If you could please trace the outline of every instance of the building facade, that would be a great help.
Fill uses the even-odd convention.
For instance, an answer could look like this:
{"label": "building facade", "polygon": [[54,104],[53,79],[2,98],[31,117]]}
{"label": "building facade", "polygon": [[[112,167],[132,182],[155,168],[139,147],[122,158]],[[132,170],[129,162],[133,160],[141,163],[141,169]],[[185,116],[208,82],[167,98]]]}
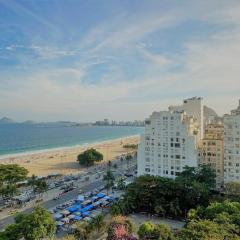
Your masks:
{"label": "building facade", "polygon": [[198,143],[203,138],[204,132],[204,125],[203,106],[203,99],[200,97],[193,97],[191,98],[185,99],[183,100],[183,104],[178,106],[169,106],[169,111],[184,111],[189,116],[191,116],[197,120],[199,124]]}
{"label": "building facade", "polygon": [[215,171],[216,175],[216,187],[220,189],[223,185],[224,175],[224,140],[223,142],[224,136],[224,128],[223,124],[208,124],[205,128],[205,132],[204,137],[201,143],[201,147],[199,149],[199,165],[208,165]]}
{"label": "building facade", "polygon": [[224,115],[223,122],[224,120],[224,183],[229,183],[227,182],[235,181],[240,182],[240,99],[239,101],[239,105],[236,109],[231,111],[231,114],[227,115]]}
{"label": "building facade", "polygon": [[185,111],[168,111],[154,112],[145,122],[145,132],[141,137],[141,138],[138,150],[138,175],[148,174],[172,178],[174,178],[182,172],[185,166],[197,167],[197,136],[199,132],[199,123],[195,117],[187,115]]}

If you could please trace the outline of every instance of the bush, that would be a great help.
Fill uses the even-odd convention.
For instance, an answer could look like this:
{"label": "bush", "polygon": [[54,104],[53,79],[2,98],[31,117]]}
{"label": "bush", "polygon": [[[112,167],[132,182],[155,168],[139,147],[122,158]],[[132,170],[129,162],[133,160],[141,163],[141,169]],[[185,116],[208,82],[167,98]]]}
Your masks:
{"label": "bush", "polygon": [[78,161],[80,165],[87,167],[94,165],[95,162],[99,162],[99,161],[103,160],[103,155],[95,149],[91,148],[92,149],[89,149],[78,155],[77,161]]}

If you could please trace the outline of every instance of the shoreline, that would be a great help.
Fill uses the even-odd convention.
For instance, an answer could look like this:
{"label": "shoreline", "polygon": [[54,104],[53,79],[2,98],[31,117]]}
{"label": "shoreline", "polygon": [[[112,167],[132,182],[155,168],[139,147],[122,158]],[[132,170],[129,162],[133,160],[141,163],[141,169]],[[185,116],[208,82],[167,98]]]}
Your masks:
{"label": "shoreline", "polygon": [[71,146],[66,146],[50,148],[41,149],[37,150],[33,150],[15,153],[6,154],[0,155],[0,163],[1,165],[1,160],[6,160],[12,158],[22,157],[29,156],[37,154],[55,152],[65,150],[69,150],[82,147],[83,148],[87,148],[101,144],[107,143],[115,141],[118,141],[130,138],[136,137],[140,137],[140,134],[135,134],[137,135],[131,135],[124,137],[114,138],[106,140],[102,140],[96,141],[89,143],[76,144]]}
{"label": "shoreline", "polygon": [[127,148],[122,147],[126,144],[138,144],[140,139],[140,135],[134,135],[118,138],[110,139],[103,141],[97,141],[93,143],[88,144],[88,143],[75,146],[51,149],[47,149],[40,151],[35,152],[18,154],[14,156],[9,157],[5,157],[0,160],[0,164],[17,164],[25,168],[29,171],[29,177],[33,174],[40,176],[46,176],[50,174],[55,173],[65,175],[78,173],[85,169],[77,163],[77,156],[84,151],[91,147],[95,149],[103,154],[103,161],[96,164],[96,166],[106,162],[111,161],[122,155],[123,155],[133,151]]}

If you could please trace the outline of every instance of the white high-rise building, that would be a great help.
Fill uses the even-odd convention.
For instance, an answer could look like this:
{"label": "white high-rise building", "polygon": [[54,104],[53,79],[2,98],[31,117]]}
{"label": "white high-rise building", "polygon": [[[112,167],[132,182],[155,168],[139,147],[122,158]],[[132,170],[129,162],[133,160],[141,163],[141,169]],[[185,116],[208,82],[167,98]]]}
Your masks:
{"label": "white high-rise building", "polygon": [[200,97],[192,97],[194,98],[185,99],[183,100],[183,104],[179,106],[169,106],[169,110],[172,111],[185,111],[187,115],[196,118],[199,124],[199,130],[198,141],[203,138],[204,134],[204,125],[203,106],[203,99]]}
{"label": "white high-rise building", "polygon": [[224,115],[224,183],[230,182],[232,181],[236,181],[240,182],[240,99],[239,101],[239,105],[237,109],[231,111],[231,113],[229,116],[228,114]]}
{"label": "white high-rise building", "polygon": [[199,132],[199,124],[197,119],[192,116],[187,115],[185,111],[163,111],[159,112],[154,112],[145,122],[145,134],[142,134],[138,150],[138,175],[151,174],[165,177],[174,178],[183,170],[185,166],[197,167],[197,136]]}

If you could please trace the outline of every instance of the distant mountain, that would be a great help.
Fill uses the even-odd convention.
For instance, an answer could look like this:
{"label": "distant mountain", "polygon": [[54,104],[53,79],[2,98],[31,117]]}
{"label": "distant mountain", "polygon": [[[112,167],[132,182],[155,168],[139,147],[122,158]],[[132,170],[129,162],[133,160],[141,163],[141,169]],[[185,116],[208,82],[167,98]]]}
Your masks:
{"label": "distant mountain", "polygon": [[34,125],[41,125],[46,126],[44,125],[53,126],[64,126],[68,127],[81,126],[89,126],[93,124],[89,123],[81,123],[69,121],[65,121],[47,122],[36,122],[31,120],[27,120],[23,122],[17,122],[9,118],[5,117],[4,116],[1,120],[0,118],[0,124],[17,124]]}
{"label": "distant mountain", "polygon": [[37,123],[31,120],[27,120],[21,123],[26,124],[35,124]]}
{"label": "distant mountain", "polygon": [[0,119],[0,124],[7,124],[14,123],[14,120],[11,119],[6,117],[4,117]]}

